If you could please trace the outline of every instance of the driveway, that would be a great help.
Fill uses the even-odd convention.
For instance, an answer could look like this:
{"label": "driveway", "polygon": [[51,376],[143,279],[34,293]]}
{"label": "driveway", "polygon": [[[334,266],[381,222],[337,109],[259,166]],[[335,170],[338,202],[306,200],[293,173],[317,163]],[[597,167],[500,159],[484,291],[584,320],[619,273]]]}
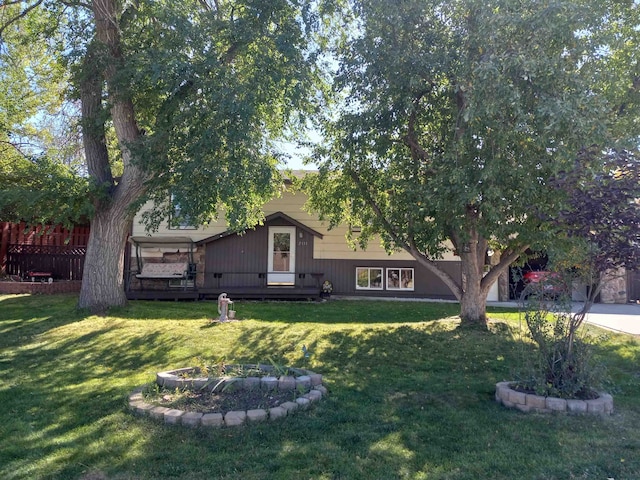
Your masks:
{"label": "driveway", "polygon": [[[640,304],[633,304],[595,304],[588,315],[586,321],[591,324],[610,330],[640,336]],[[518,302],[487,302],[488,306],[519,308]],[[577,311],[581,305],[577,303],[573,305],[572,311]]]}
{"label": "driveway", "polygon": [[587,317],[587,322],[610,330],[627,333],[635,335],[640,335],[640,305],[636,304],[595,304],[592,308]]}

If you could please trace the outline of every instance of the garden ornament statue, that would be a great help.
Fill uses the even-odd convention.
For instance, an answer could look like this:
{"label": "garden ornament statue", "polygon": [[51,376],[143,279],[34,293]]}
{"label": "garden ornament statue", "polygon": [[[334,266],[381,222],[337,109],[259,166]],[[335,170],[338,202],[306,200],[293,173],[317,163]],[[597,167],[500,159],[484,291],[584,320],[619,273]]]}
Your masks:
{"label": "garden ornament statue", "polygon": [[229,304],[231,304],[234,302],[228,298],[226,293],[221,293],[218,298],[218,312],[220,316],[219,319],[220,322],[226,322],[229,318]]}

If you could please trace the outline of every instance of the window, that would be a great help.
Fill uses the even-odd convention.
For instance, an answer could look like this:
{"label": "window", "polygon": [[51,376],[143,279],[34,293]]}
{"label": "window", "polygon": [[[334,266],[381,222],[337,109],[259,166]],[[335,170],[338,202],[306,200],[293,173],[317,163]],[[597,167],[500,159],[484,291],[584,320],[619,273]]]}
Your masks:
{"label": "window", "polygon": [[196,230],[197,228],[188,216],[181,213],[181,208],[179,203],[177,202],[172,193],[171,198],[171,202],[173,206],[173,211],[169,223],[168,228],[171,230]]}
{"label": "window", "polygon": [[376,267],[356,267],[356,289],[366,289],[383,290],[383,269]]}
{"label": "window", "polygon": [[387,288],[389,290],[403,290],[414,291],[414,268],[387,268],[386,272]]}

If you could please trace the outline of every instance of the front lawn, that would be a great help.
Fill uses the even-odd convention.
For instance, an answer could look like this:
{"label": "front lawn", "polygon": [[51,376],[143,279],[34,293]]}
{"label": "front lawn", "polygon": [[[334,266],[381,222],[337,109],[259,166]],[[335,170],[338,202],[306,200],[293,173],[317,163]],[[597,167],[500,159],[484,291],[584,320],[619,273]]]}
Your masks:
{"label": "front lawn", "polygon": [[[459,306],[445,303],[349,301],[318,303],[236,302],[237,316],[244,321],[213,325],[207,320],[218,313],[213,302],[135,302],[104,317],[88,315],[75,310],[76,296],[0,296],[0,478],[5,479],[274,479],[617,479],[640,479],[640,339],[612,333],[599,349],[599,356],[609,365],[616,412],[610,417],[529,415],[503,408],[494,401],[494,383],[511,378],[513,368],[530,345],[520,342],[518,313],[491,310],[491,332],[459,328],[455,317]],[[324,375],[330,395],[311,410],[274,423],[220,430],[169,427],[129,414],[126,399],[132,388],[153,381],[156,372],[190,365],[203,360],[255,363],[269,358],[286,365],[309,368]],[[305,358],[301,346],[306,345],[310,357]]]}

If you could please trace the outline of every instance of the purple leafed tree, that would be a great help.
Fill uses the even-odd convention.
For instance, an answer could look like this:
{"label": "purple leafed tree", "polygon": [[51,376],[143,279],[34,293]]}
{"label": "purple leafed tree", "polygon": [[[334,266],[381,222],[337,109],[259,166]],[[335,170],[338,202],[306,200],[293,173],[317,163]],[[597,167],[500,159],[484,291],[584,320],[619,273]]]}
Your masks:
{"label": "purple leafed tree", "polygon": [[563,192],[564,204],[554,222],[561,233],[565,234],[573,252],[579,251],[577,258],[568,254],[568,261],[572,262],[577,279],[585,281],[592,286],[588,292],[581,310],[572,316],[569,332],[571,338],[583,322],[607,278],[620,274],[620,269],[635,270],[640,269],[640,160],[635,152],[624,150],[612,150],[604,152],[596,146],[581,151],[572,170],[557,177],[554,181],[555,186]]}
{"label": "purple leafed tree", "polygon": [[[637,270],[640,266],[640,161],[635,153],[626,150],[603,152],[594,147],[583,151],[578,155],[574,170],[555,179],[555,185],[565,193],[566,205],[561,210],[556,222],[560,228],[566,232],[569,238],[581,243],[590,268],[600,274],[624,268],[628,270]],[[593,293],[591,300],[600,292],[599,284]]]}
{"label": "purple leafed tree", "polygon": [[579,152],[572,169],[557,176],[550,184],[558,190],[555,196],[557,214],[552,217],[541,217],[542,223],[551,226],[556,235],[556,244],[549,250],[552,270],[558,271],[557,278],[566,285],[575,280],[590,286],[581,309],[576,312],[567,311],[564,299],[568,300],[568,295],[554,296],[551,301],[541,292],[528,301],[525,318],[531,337],[539,347],[534,367],[527,375],[527,386],[548,395],[570,398],[590,398],[601,386],[601,369],[592,362],[590,340],[578,337],[578,332],[601,289],[603,283],[624,269],[633,270],[640,268],[640,161],[635,153],[624,150],[603,150],[596,146]]}

